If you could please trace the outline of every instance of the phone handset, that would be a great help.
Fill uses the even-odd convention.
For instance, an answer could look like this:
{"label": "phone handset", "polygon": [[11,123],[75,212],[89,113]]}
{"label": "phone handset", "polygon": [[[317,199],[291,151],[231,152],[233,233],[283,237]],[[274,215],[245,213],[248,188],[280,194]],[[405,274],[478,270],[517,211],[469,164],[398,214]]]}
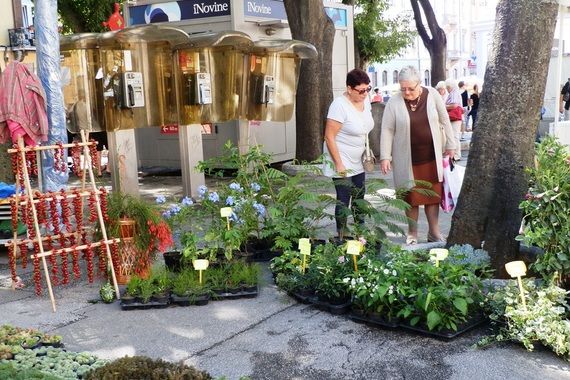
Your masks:
{"label": "phone handset", "polygon": [[133,87],[130,83],[127,87],[128,97],[128,107],[134,107],[135,103],[135,96]]}

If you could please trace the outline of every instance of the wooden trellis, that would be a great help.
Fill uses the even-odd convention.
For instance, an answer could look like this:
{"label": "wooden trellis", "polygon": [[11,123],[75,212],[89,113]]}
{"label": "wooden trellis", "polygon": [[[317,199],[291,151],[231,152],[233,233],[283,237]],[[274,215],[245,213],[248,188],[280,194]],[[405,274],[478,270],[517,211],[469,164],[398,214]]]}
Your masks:
{"label": "wooden trellis", "polygon": [[[9,248],[12,281],[16,280],[16,262],[19,250],[22,262],[22,266],[26,266],[28,255],[28,244],[33,244],[35,253],[30,256],[34,263],[34,281],[36,285],[36,293],[41,293],[41,274],[39,268],[40,259],[54,313],[56,308],[51,279],[46,257],[50,259],[53,273],[57,275],[57,257],[61,258],[62,269],[65,284],[69,275],[68,267],[69,259],[68,254],[72,254],[72,264],[75,278],[79,277],[78,261],[79,252],[83,251],[88,261],[88,272],[92,278],[93,249],[99,249],[99,259],[102,260],[102,254],[106,255],[105,268],[99,263],[99,270],[110,270],[117,298],[121,298],[116,278],[112,250],[116,250],[120,238],[109,239],[105,227],[105,219],[101,205],[101,196],[105,197],[106,191],[97,189],[92,166],[93,160],[89,147],[95,146],[96,142],[88,142],[85,131],[81,131],[81,143],[62,144],[32,147],[25,147],[22,139],[18,139],[18,148],[8,149],[9,154],[18,155],[14,158],[16,177],[16,193],[12,199],[12,218],[16,225],[20,207],[26,218],[29,238],[19,239],[15,228],[13,239],[4,244]],[[27,163],[26,154],[32,151],[36,156],[39,151],[54,150],[54,166],[59,165],[61,170],[67,170],[67,163],[63,162],[62,149],[83,147],[84,164],[81,190],[75,189],[49,194],[44,194],[32,188]],[[90,216],[90,221],[98,220],[101,228],[102,240],[92,242],[88,241],[83,226],[83,200],[87,196],[95,208]],[[51,227],[46,220],[42,229],[38,212],[40,212],[43,220],[47,208],[46,204],[50,205]],[[71,208],[65,206],[68,200],[74,201],[75,225],[71,223],[70,216]],[[90,191],[86,190],[86,174],[89,174]],[[61,231],[59,215],[64,223],[66,232]],[[61,244],[59,248],[53,248],[53,242]],[[24,195],[19,194],[22,186],[24,190]],[[81,245],[74,244],[81,239]],[[57,163],[57,151],[60,156]],[[68,241],[72,246],[65,246]]]}

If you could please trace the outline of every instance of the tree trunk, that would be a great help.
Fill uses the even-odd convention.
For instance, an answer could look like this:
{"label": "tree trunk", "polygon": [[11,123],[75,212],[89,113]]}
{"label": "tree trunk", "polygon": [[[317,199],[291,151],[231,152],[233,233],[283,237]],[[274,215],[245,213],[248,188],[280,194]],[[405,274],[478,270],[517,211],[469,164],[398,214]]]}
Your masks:
{"label": "tree trunk", "polygon": [[518,232],[522,217],[518,206],[528,189],[528,184],[524,169],[533,163],[535,133],[538,123],[549,63],[558,6],[554,0],[501,0],[498,5],[493,47],[486,71],[479,109],[479,116],[460,197],[453,217],[448,243],[453,244],[468,243],[478,248],[483,242],[492,259],[492,265],[499,277],[506,277],[504,264],[518,257],[518,242],[514,239]]}
{"label": "tree trunk", "polygon": [[[439,26],[432,7],[429,0],[410,0],[414,16],[417,31],[430,55],[431,61],[431,86],[435,87],[438,82],[446,79],[446,69],[447,47],[447,43],[445,31]],[[422,15],[419,4],[423,10],[431,35],[428,35],[422,20]]]}
{"label": "tree trunk", "polygon": [[328,108],[332,100],[332,52],[335,30],[334,24],[326,14],[321,0],[284,0],[291,32],[294,39],[305,41],[314,45],[318,52],[318,57],[314,59],[307,59],[302,61],[296,97],[296,158],[301,161],[311,161],[316,159],[322,154],[323,132]]}

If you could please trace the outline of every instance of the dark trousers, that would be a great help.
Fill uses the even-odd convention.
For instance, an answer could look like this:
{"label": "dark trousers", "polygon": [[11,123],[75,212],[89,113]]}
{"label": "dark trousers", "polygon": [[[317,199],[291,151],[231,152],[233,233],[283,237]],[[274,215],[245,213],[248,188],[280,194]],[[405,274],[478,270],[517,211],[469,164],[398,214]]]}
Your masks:
{"label": "dark trousers", "polygon": [[472,120],[472,127],[470,128],[474,129],[477,121],[477,115],[478,109],[473,109],[469,112],[468,116],[471,116]]}
{"label": "dark trousers", "polygon": [[355,207],[354,200],[359,199],[364,199],[365,189],[365,173],[361,173],[354,176],[342,178],[333,178],[333,182],[335,186],[338,201],[335,208],[335,215],[337,231],[340,232],[346,230],[348,210],[349,205],[351,205],[352,212],[356,223],[363,224],[364,222],[364,216],[360,215],[357,208]]}

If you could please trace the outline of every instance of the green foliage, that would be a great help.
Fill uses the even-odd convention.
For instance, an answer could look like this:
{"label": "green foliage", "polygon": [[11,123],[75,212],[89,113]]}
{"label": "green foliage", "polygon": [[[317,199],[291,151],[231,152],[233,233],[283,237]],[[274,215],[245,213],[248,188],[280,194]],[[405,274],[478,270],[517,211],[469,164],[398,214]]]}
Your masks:
{"label": "green foliage", "polygon": [[[199,276],[197,272],[193,269],[187,268],[178,273],[172,280],[172,290],[174,294],[180,297],[191,297],[191,298],[203,295],[209,293],[209,286],[207,283],[203,284],[199,284]],[[210,273],[211,269],[206,272],[206,273]]]}
{"label": "green foliage", "polygon": [[538,342],[550,348],[558,355],[563,356],[566,360],[570,360],[570,322],[568,318],[568,306],[565,300],[569,292],[556,286],[553,282],[537,285],[534,279],[524,279],[523,284],[525,294],[526,308],[522,303],[519,290],[515,280],[511,281],[505,286],[496,288],[491,290],[485,300],[485,307],[493,324],[499,329],[495,335],[483,337],[477,345],[482,347],[498,341],[514,341],[522,343],[528,351],[532,351]]}
{"label": "green foliage", "polygon": [[153,268],[150,276],[150,280],[154,286],[154,290],[156,294],[163,294],[167,292],[172,286],[172,280],[170,272],[164,267],[160,267],[158,268]]}
{"label": "green foliage", "polygon": [[126,294],[133,297],[138,297],[140,294],[140,286],[143,280],[139,276],[135,275],[133,276],[132,276],[127,284],[126,289]]}
{"label": "green foliage", "polygon": [[164,361],[159,359],[157,360],[142,356],[135,356],[131,357],[126,357],[118,359],[98,369],[87,374],[86,380],[105,379],[123,380],[138,379],[177,379],[200,380],[207,380],[212,378],[208,373],[180,363],[176,364]]}
{"label": "green foliage", "polygon": [[430,330],[438,330],[447,329],[456,331],[459,324],[465,321],[477,311],[482,297],[482,283],[475,271],[484,276],[488,274],[484,265],[472,264],[462,264],[452,250],[449,260],[441,261],[437,267],[429,259],[429,255],[424,251],[405,251],[392,245],[380,258],[364,257],[359,261],[359,271],[344,278],[343,282],[349,285],[354,296],[354,303],[365,312],[381,313],[388,319],[402,318],[412,325],[425,325]]}
{"label": "green foliage", "polygon": [[536,146],[536,166],[528,169],[530,187],[524,201],[521,202],[520,207],[524,213],[524,229],[516,240],[522,240],[525,244],[537,246],[543,249],[544,253],[532,267],[544,277],[549,277],[557,271],[561,276],[570,276],[570,154],[567,147],[552,137],[547,137]]}
{"label": "green foliage", "polygon": [[110,282],[105,282],[101,287],[99,292],[101,299],[104,303],[111,303],[115,300],[115,296],[116,296],[114,287],[112,286]]}
{"label": "green foliage", "polygon": [[109,17],[114,11],[113,3],[123,3],[123,0],[57,0],[58,11],[61,22],[63,26],[63,33],[67,34],[72,33],[97,32],[102,32],[107,30],[102,26],[102,22],[107,21]]}
{"label": "green foliage", "polygon": [[411,44],[416,33],[408,27],[412,24],[409,15],[400,15],[394,18],[389,18],[384,15],[390,5],[389,0],[343,0],[343,4],[355,4],[355,10],[354,22],[355,40],[360,57],[360,67],[366,67],[368,63],[383,63],[397,56],[401,50],[405,48]]}
{"label": "green foliage", "polygon": [[47,374],[36,369],[22,369],[17,366],[14,362],[0,362],[0,379],[19,380],[61,380],[61,377],[53,375]]}

